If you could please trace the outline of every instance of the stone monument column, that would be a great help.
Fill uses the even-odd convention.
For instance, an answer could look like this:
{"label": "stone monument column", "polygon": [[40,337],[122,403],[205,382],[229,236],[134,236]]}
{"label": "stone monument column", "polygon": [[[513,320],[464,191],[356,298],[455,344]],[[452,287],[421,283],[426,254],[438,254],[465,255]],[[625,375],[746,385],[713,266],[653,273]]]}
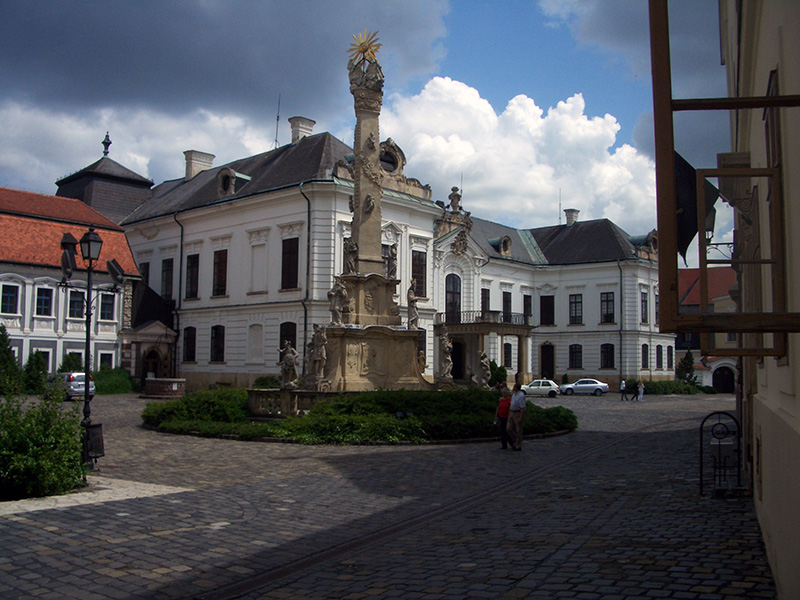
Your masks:
{"label": "stone monument column", "polygon": [[356,272],[363,274],[386,274],[381,251],[381,225],[382,175],[379,161],[380,155],[379,119],[382,102],[384,77],[374,52],[380,47],[370,36],[363,35],[359,43],[350,51],[353,55],[348,63],[350,90],[353,95],[356,118],[354,141],[354,184],[352,238],[358,245],[359,252],[356,264]]}

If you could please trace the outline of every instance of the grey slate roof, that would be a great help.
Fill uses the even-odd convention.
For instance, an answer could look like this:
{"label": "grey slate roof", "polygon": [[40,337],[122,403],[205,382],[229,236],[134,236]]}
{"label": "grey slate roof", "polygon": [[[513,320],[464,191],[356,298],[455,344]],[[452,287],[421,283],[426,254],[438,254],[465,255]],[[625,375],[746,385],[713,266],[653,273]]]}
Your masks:
{"label": "grey slate roof", "polygon": [[153,185],[153,181],[150,180],[123,166],[112,159],[105,156],[94,163],[57,181],[56,186],[62,186],[89,175],[97,175],[116,179],[120,179],[147,186],[148,188]]}
{"label": "grey slate roof", "polygon": [[636,258],[635,248],[628,234],[608,219],[598,219],[587,221],[579,221],[570,226],[562,225],[538,228],[530,230],[550,265],[560,265],[616,261]]}
{"label": "grey slate roof", "polygon": [[[473,226],[472,227],[471,236],[489,258],[509,260],[530,264],[546,264],[546,260],[537,243],[526,230],[520,230],[480,218],[472,217]],[[507,235],[511,241],[510,256],[506,257],[501,254],[498,242]]]}
{"label": "grey slate roof", "polygon": [[[295,143],[264,153],[244,158],[200,172],[187,182],[184,178],[164,182],[154,188],[152,198],[140,206],[124,220],[122,224],[131,224],[136,222],[249,196],[299,184],[305,181],[325,179],[333,181],[332,170],[338,161],[353,150],[328,132],[305,137]],[[230,168],[252,179],[238,183],[235,195],[219,199],[217,192],[217,173],[224,168]]]}

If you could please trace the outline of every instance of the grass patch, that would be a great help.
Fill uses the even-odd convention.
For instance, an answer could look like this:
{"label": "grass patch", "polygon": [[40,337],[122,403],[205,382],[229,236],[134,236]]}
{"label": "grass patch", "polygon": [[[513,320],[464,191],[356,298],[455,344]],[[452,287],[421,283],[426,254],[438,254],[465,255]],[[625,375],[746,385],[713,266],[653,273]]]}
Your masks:
{"label": "grass patch", "polygon": [[[305,417],[292,417],[281,421],[263,422],[250,422],[246,390],[228,388],[191,393],[179,399],[147,404],[142,416],[145,426],[172,433],[192,433],[209,436],[235,435],[243,439],[266,437],[291,439],[306,444],[419,443],[424,441],[490,438],[497,436],[494,415],[499,395],[495,391],[472,389],[433,392],[400,390],[394,391],[381,390],[356,394],[344,394],[315,406]],[[571,411],[562,407],[544,409],[529,402],[524,419],[525,434],[538,434],[577,429],[577,419]]]}

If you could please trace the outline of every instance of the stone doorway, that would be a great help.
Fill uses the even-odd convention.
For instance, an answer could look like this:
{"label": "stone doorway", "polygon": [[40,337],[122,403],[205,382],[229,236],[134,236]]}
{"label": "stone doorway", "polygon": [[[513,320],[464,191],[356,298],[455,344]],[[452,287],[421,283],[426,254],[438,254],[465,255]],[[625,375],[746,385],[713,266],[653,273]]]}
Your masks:
{"label": "stone doorway", "polygon": [[735,375],[732,369],[726,366],[722,366],[715,370],[712,377],[712,385],[719,393],[735,393]]}

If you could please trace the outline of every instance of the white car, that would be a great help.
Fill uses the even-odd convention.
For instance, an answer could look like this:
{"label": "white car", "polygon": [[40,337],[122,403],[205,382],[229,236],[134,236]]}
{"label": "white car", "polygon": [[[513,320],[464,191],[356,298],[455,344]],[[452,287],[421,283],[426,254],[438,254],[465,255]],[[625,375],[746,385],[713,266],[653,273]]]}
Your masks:
{"label": "white car", "polygon": [[609,388],[608,384],[594,379],[581,379],[573,383],[561,385],[561,393],[566,395],[577,394],[591,394],[598,396],[608,392]]}
{"label": "white car", "polygon": [[[85,398],[85,374],[81,372],[61,373],[62,383],[66,400],[79,400]],[[91,399],[95,394],[95,384],[91,375],[90,375],[89,398]]]}
{"label": "white car", "polygon": [[560,388],[554,381],[547,379],[537,379],[526,385],[521,386],[522,391],[524,391],[526,395],[554,397],[558,394]]}

